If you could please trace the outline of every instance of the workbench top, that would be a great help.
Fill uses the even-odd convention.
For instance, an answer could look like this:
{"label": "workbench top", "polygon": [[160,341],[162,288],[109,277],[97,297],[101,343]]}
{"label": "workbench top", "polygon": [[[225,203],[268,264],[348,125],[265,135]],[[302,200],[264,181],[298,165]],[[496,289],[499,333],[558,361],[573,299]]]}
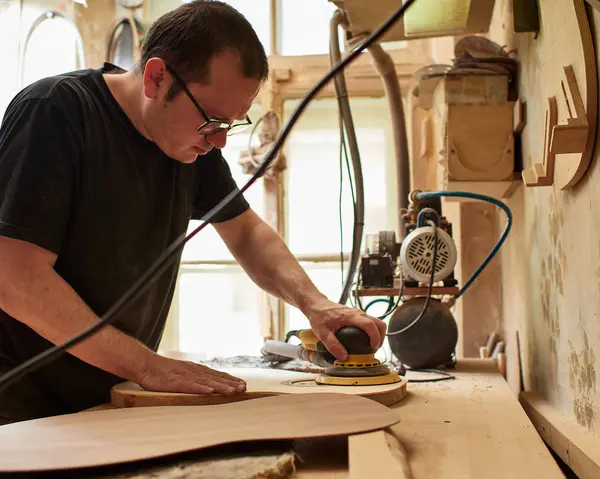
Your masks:
{"label": "workbench top", "polygon": [[[409,383],[407,397],[391,408],[400,416],[400,422],[392,427],[392,431],[399,440],[407,457],[411,474],[396,479],[479,479],[483,478],[530,479],[538,478],[551,479],[565,478],[513,393],[491,359],[460,360],[455,370],[448,370],[457,379],[430,383]],[[293,477],[303,479],[326,479],[349,478],[347,437],[296,441],[295,449],[301,459],[296,461],[297,471]],[[145,467],[141,466],[135,479],[167,479],[175,476],[144,472]],[[374,460],[367,445],[367,450],[360,450],[369,468]],[[372,471],[377,479],[385,479],[385,473]],[[109,477],[132,477],[128,475],[101,475],[102,479]]]}
{"label": "workbench top", "polygon": [[[503,478],[510,479],[565,478],[508,385],[496,368],[495,361],[490,359],[461,360],[452,374],[458,379],[433,383],[409,383],[407,397],[393,408],[402,419],[392,429],[406,451],[413,479],[460,479]],[[332,478],[348,478],[347,454],[342,441],[329,448],[326,441],[321,441],[318,447],[312,446],[304,462],[299,464],[298,478],[305,479]]]}

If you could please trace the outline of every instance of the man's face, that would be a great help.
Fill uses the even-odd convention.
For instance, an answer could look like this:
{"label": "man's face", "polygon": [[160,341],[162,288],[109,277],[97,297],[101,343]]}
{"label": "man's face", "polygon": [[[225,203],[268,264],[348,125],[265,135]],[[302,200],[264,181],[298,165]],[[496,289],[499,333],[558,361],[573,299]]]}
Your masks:
{"label": "man's face", "polygon": [[[171,74],[161,59],[152,59],[147,63],[144,75],[144,91],[146,96],[142,110],[144,124],[152,139],[167,155],[183,163],[193,163],[197,156],[206,154],[213,148],[224,148],[226,141],[226,130],[206,136],[197,131],[205,122],[203,116],[186,93],[182,90],[170,101],[165,100],[168,91],[172,84],[177,82],[176,78]],[[238,56],[228,52],[217,55],[212,59],[208,84],[192,82],[186,84],[189,92],[209,118],[229,123],[235,120],[243,121],[260,87],[260,80],[245,78],[241,72]]]}

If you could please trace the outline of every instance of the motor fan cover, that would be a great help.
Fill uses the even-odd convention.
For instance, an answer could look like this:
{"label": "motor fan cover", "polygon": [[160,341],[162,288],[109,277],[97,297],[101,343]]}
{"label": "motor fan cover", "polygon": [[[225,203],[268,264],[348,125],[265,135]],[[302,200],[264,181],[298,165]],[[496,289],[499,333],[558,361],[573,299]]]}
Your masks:
{"label": "motor fan cover", "polygon": [[[403,271],[409,277],[422,283],[429,283],[431,276],[431,269],[434,251],[434,227],[430,226],[426,226],[415,229],[406,237],[402,243],[400,251],[400,259]],[[456,264],[457,258],[457,251],[452,237],[441,228],[437,228],[438,242],[438,248],[435,269],[434,282],[440,281],[450,276]]]}

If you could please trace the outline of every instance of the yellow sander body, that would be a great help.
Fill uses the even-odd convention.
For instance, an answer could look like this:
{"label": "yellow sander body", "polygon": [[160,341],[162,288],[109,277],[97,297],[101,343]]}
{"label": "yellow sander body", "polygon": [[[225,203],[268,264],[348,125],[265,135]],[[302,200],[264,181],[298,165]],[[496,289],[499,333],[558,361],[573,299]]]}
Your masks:
{"label": "yellow sander body", "polygon": [[358,386],[363,385],[379,385],[395,383],[401,380],[400,375],[393,371],[375,358],[375,354],[370,345],[370,339],[367,333],[357,327],[343,327],[336,333],[336,337],[349,353],[346,361],[337,361],[328,351],[311,329],[297,331],[297,336],[300,340],[305,351],[305,358],[316,364],[323,364],[323,359],[330,365],[326,367],[324,373],[317,377],[316,382],[321,384]]}

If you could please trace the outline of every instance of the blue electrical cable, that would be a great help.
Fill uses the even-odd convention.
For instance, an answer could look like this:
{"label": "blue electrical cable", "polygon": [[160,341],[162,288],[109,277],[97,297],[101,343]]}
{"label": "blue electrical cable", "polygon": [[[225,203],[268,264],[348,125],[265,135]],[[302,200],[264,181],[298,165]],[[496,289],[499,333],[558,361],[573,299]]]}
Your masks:
{"label": "blue electrical cable", "polygon": [[377,299],[373,300],[367,304],[363,310],[365,312],[367,312],[372,305],[379,303],[386,303],[388,306],[385,313],[384,312],[384,316],[389,313],[391,309],[393,309],[394,306],[393,297],[391,297],[387,299]]}
{"label": "blue electrical cable", "polygon": [[470,192],[452,191],[436,191],[432,192],[420,192],[416,193],[416,199],[426,199],[446,197],[454,197],[475,199],[491,203],[501,208],[507,214],[507,224],[501,236],[493,248],[490,253],[482,263],[466,282],[455,297],[457,299],[464,294],[485,268],[497,253],[505,241],[511,229],[513,218],[510,208],[502,202],[490,196]]}

